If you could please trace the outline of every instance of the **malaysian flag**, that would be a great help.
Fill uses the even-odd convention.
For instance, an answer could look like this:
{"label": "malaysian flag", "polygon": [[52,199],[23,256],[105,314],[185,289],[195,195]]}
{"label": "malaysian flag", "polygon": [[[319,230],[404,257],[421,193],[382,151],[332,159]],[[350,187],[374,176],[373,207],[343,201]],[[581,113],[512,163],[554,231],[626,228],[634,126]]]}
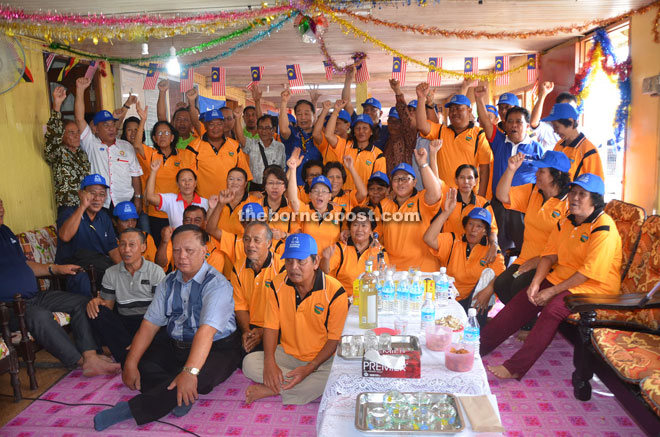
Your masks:
{"label": "malaysian flag", "polygon": [[509,85],[509,72],[508,74],[509,66],[509,56],[495,56],[495,72],[498,73],[503,73],[503,74],[496,76],[495,85]]}
{"label": "malaysian flag", "polygon": [[477,74],[478,72],[478,58],[476,57],[465,57],[464,64],[464,73]]}
{"label": "malaysian flag", "polygon": [[536,53],[531,55],[527,55],[527,83],[531,83],[536,80],[538,71],[537,66],[537,57]]}
{"label": "malaysian flag", "polygon": [[392,73],[391,78],[398,80],[401,86],[405,86],[406,72],[406,61],[399,57],[393,57]]}
{"label": "malaysian flag", "polygon": [[369,73],[367,68],[366,59],[363,59],[361,63],[357,65],[355,71],[356,69],[355,77],[356,83],[361,83],[369,81],[370,77]]}
{"label": "malaysian flag", "polygon": [[91,80],[94,76],[95,73],[99,66],[99,62],[95,61],[91,61],[87,70],[84,77],[89,79]]}
{"label": "malaysian flag", "polygon": [[47,73],[50,69],[54,60],[56,55],[53,53],[48,53],[48,55],[45,62],[46,66],[46,71]]}
{"label": "malaysian flag", "polygon": [[326,80],[332,80],[333,76],[333,67],[330,61],[323,61],[324,69],[325,67]]}
{"label": "malaysian flag", "polygon": [[225,87],[225,69],[222,67],[212,67],[211,81],[212,83],[212,96],[225,96],[226,92]]}
{"label": "malaysian flag", "polygon": [[257,84],[261,81],[264,70],[264,66],[258,66],[254,67],[250,67],[251,82],[246,87],[251,89],[253,85]]}
{"label": "malaysian flag", "polygon": [[67,65],[60,70],[57,81],[59,82],[63,80],[69,73],[78,63],[79,59],[75,58],[70,58]]}
{"label": "malaysian flag", "polygon": [[143,90],[154,90],[156,86],[159,77],[158,64],[156,63],[150,63],[147,70],[147,74],[143,86]]}
{"label": "malaysian flag", "polygon": [[535,106],[538,100],[538,87],[539,83],[538,79],[537,79],[531,91],[532,104]]}
{"label": "malaysian flag", "polygon": [[304,93],[304,82],[303,77],[301,73],[299,64],[292,64],[290,65],[286,65],[287,77],[289,82],[289,86],[292,93]]}
{"label": "malaysian flag", "polygon": [[181,71],[180,77],[180,92],[184,93],[194,87],[194,82],[193,78],[194,74],[194,70],[192,67]]}
{"label": "malaysian flag", "polygon": [[[427,81],[430,87],[439,87],[441,84],[441,72],[433,70],[429,70],[427,77]],[[429,57],[429,65],[438,68],[442,68],[442,57]]]}

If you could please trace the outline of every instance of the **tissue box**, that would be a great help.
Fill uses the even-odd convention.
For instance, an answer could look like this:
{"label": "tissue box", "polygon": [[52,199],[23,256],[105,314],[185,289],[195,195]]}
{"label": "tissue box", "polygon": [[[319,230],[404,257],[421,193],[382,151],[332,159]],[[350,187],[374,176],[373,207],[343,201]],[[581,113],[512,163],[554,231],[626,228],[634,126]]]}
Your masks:
{"label": "tissue box", "polygon": [[394,370],[386,367],[379,363],[371,361],[366,358],[363,358],[362,363],[362,376],[367,377],[403,378],[421,378],[420,350],[415,350],[413,351],[400,352],[386,351],[381,351],[380,355],[386,355],[405,356],[405,363],[406,365],[404,370]]}

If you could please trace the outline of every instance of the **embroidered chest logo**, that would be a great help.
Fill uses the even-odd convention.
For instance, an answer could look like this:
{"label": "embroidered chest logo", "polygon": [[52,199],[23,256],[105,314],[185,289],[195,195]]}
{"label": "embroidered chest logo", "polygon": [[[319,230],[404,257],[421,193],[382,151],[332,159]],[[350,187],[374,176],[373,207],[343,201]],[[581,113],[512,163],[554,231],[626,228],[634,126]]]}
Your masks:
{"label": "embroidered chest logo", "polygon": [[234,156],[234,152],[229,152],[229,156]]}
{"label": "embroidered chest logo", "polygon": [[586,243],[589,238],[589,236],[585,233],[583,233],[580,237],[580,241],[584,243],[585,241]]}
{"label": "embroidered chest logo", "polygon": [[175,163],[174,161],[174,166],[177,167],[179,167],[181,163],[177,161]]}
{"label": "embroidered chest logo", "polygon": [[413,207],[414,203],[415,202],[410,202],[405,206],[409,207]]}
{"label": "embroidered chest logo", "polygon": [[321,305],[318,304],[314,306],[314,311],[316,314],[320,314],[324,311],[324,307]]}
{"label": "embroidered chest logo", "polygon": [[551,214],[553,218],[557,218],[560,217],[560,212],[557,210],[553,210],[552,214]]}
{"label": "embroidered chest logo", "polygon": [[472,137],[470,136],[466,136],[466,140],[468,141],[472,140]]}
{"label": "embroidered chest logo", "polygon": [[487,263],[485,259],[481,258],[479,264],[480,262],[480,266],[486,266]]}
{"label": "embroidered chest logo", "polygon": [[120,150],[119,153],[120,156],[125,156],[125,152],[122,150]]}
{"label": "embroidered chest logo", "polygon": [[372,161],[368,160],[366,160],[366,165],[368,165],[368,166],[372,165]]}

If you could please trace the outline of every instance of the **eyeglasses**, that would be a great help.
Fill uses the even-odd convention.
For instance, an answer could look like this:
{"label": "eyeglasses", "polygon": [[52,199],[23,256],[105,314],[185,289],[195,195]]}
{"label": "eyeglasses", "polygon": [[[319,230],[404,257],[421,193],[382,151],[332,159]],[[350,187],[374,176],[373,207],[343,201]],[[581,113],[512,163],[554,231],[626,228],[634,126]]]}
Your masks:
{"label": "eyeglasses", "polygon": [[400,177],[396,177],[391,179],[392,183],[406,183],[410,182],[413,178],[410,176],[404,176]]}
{"label": "eyeglasses", "polygon": [[91,194],[93,197],[98,198],[105,198],[107,194],[106,191],[87,191],[87,193]]}
{"label": "eyeglasses", "polygon": [[164,136],[170,136],[171,134],[171,132],[167,131],[160,131],[162,132],[158,132],[154,134],[159,137]]}
{"label": "eyeglasses", "polygon": [[268,131],[272,131],[273,129],[273,127],[271,126],[258,126],[257,128],[260,130]]}
{"label": "eyeglasses", "polygon": [[271,181],[266,183],[267,186],[280,186],[285,185],[285,183],[281,181]]}
{"label": "eyeglasses", "polygon": [[314,189],[309,192],[318,196],[330,194],[330,192],[331,191],[323,190]]}

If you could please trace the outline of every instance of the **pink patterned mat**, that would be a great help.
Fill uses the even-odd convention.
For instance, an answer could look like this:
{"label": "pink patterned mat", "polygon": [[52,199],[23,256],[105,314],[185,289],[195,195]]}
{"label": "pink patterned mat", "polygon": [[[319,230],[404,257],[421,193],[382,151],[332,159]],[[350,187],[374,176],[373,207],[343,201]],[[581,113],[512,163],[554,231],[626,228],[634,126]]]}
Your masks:
{"label": "pink patterned mat", "polygon": [[[280,400],[262,400],[250,405],[244,404],[245,390],[251,383],[239,370],[208,395],[202,395],[190,412],[181,419],[169,414],[163,420],[203,436],[233,435],[238,436],[314,436],[319,403],[315,402],[304,406],[283,406]],[[42,401],[35,401],[0,430],[0,436],[95,436],[114,436],[143,435],[162,436],[185,435],[182,431],[170,425],[156,422],[139,427],[131,420],[116,425],[101,433],[93,430],[93,416],[107,407],[101,406],[68,406]],[[124,386],[120,376],[108,377],[83,378],[80,370],[72,372],[44,394],[42,398],[74,404],[94,403],[111,404],[127,400],[136,394]]]}
{"label": "pink patterned mat", "polygon": [[[507,431],[505,435],[510,436],[558,437],[581,436],[626,437],[641,437],[645,435],[629,417],[623,408],[602,383],[592,381],[593,390],[610,395],[598,394],[594,392],[590,401],[582,402],[574,398],[571,377],[574,368],[572,363],[573,347],[565,338],[558,334],[548,348],[522,381],[510,380],[500,380],[488,371],[488,377],[491,390],[497,397],[502,423]],[[499,365],[519,349],[522,343],[511,337],[496,350],[484,359],[484,365]]]}

